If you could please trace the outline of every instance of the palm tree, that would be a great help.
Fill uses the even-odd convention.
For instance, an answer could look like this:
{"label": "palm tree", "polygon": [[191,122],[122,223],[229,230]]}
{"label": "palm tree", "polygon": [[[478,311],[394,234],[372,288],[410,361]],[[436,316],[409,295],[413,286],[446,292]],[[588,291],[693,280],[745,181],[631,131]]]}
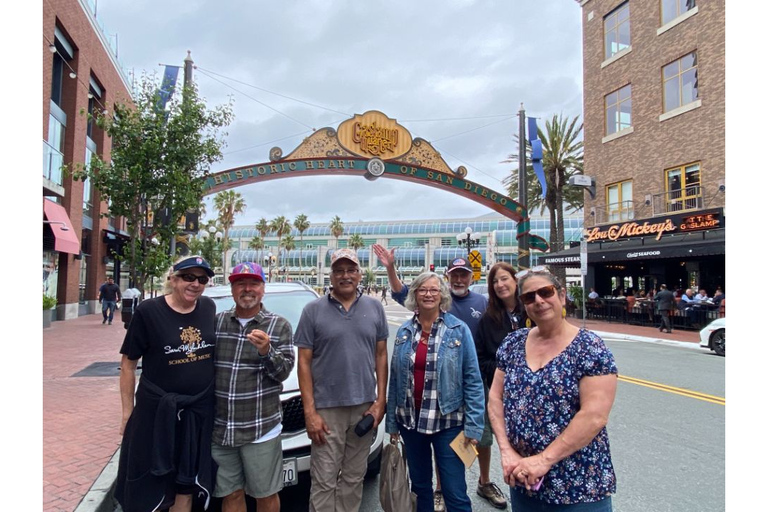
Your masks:
{"label": "palm tree", "polygon": [[[246,208],[246,204],[240,193],[230,190],[217,193],[214,197],[213,204],[218,214],[218,220],[223,232],[222,244],[225,251],[229,246],[229,230],[234,224],[234,219],[236,215],[244,212]],[[226,254],[224,253],[222,267],[225,279],[227,275],[227,267]]]}
{"label": "palm tree", "polygon": [[249,242],[248,247],[251,249],[257,250],[261,250],[265,248],[265,243],[263,239],[263,238],[257,236],[257,237],[252,238]]}
{"label": "palm tree", "polygon": [[256,223],[255,228],[259,233],[261,237],[265,242],[266,246],[266,237],[270,230],[269,220],[268,222],[266,218],[262,218]]}
{"label": "palm tree", "polygon": [[[583,208],[583,190],[576,187],[564,187],[570,176],[583,173],[583,141],[580,140],[583,124],[578,123],[578,116],[571,120],[564,116],[555,114],[552,119],[545,122],[545,130],[538,129],[538,136],[542,143],[542,165],[548,190],[542,203],[541,198],[541,187],[537,179],[532,179],[533,172],[531,167],[527,188],[529,205],[525,205],[529,211],[536,207],[547,207],[550,217],[550,252],[558,252],[564,248],[564,202],[574,208]],[[503,181],[511,197],[516,197],[518,188],[516,170]],[[517,155],[510,155],[509,161],[517,161]],[[529,177],[527,168],[525,177]]]}
{"label": "palm tree", "polygon": [[278,254],[277,263],[277,267],[280,268],[280,249],[282,245],[282,238],[286,235],[290,233],[291,229],[291,225],[285,216],[281,215],[272,220],[269,225],[269,229],[276,233],[278,240],[277,250]]}
{"label": "palm tree", "polygon": [[299,214],[295,219],[293,223],[293,227],[297,230],[300,236],[301,245],[300,254],[300,276],[303,281],[303,268],[304,264],[303,259],[303,252],[304,248],[303,239],[303,234],[310,226],[310,222],[305,214]]}
{"label": "palm tree", "polygon": [[339,237],[343,234],[344,230],[344,225],[339,216],[337,214],[331,221],[329,226],[331,233],[336,239],[336,246],[338,249],[338,241]]}
{"label": "palm tree", "polygon": [[347,246],[355,250],[357,250],[365,246],[364,240],[361,235],[357,234],[353,234],[348,238]]}
{"label": "palm tree", "polygon": [[296,244],[293,236],[289,234],[282,240],[282,245],[285,250],[285,256],[289,256],[290,251],[294,250],[296,248]]}

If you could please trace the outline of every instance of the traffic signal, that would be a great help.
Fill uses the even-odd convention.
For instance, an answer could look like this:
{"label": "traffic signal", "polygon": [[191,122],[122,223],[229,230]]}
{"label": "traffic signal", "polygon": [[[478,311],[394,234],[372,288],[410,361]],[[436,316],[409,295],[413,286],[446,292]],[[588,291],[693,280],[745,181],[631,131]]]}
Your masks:
{"label": "traffic signal", "polygon": [[434,264],[430,264],[429,268],[430,272],[434,272],[435,268],[435,265]]}

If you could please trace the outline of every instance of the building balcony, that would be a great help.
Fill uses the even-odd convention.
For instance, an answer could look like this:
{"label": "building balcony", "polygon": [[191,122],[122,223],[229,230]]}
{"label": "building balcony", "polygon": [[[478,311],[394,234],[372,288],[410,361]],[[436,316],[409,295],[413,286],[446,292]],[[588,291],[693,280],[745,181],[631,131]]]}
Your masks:
{"label": "building balcony", "polygon": [[704,209],[706,204],[711,203],[711,197],[706,201],[707,197],[705,187],[697,185],[683,189],[655,194],[647,194],[644,201],[628,201],[611,204],[605,207],[593,207],[585,220],[585,227],[628,222],[637,219],[642,219],[680,213],[693,212]]}
{"label": "building balcony", "polygon": [[49,192],[60,196],[64,195],[62,166],[64,158],[62,153],[57,150],[43,139],[43,185]]}

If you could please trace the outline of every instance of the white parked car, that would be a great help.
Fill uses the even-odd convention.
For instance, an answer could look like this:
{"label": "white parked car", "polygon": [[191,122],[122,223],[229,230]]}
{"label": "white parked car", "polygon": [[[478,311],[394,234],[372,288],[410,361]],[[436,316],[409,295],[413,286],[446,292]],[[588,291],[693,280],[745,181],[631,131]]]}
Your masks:
{"label": "white parked car", "polygon": [[700,331],[700,347],[707,348],[713,351],[718,355],[725,356],[725,318],[718,318],[710,323]]}
{"label": "white parked car", "polygon": [[[297,349],[294,347],[297,362],[289,377],[284,381],[281,396],[283,419],[282,444],[283,452],[283,477],[284,487],[297,484],[299,473],[309,472],[311,442],[306,433],[303,407],[299,389],[297,372],[298,358]],[[267,283],[263,303],[268,310],[286,318],[295,332],[303,309],[306,304],[318,298],[318,294],[314,290],[300,282]],[[365,477],[372,477],[379,473],[385,424],[382,420],[373,439],[368,459],[368,471]],[[235,305],[229,285],[207,287],[203,294],[214,300],[217,313],[230,309]]]}

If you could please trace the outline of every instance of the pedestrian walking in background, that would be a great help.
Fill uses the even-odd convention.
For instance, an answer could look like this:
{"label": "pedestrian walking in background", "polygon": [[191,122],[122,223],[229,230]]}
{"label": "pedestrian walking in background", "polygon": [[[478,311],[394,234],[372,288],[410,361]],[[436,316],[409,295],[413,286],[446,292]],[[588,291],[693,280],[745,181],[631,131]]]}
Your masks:
{"label": "pedestrian walking in background", "polygon": [[654,297],[661,320],[661,324],[659,327],[659,331],[665,331],[668,333],[672,333],[671,322],[671,316],[675,309],[675,301],[674,294],[668,290],[666,284],[661,284],[659,292]]}
{"label": "pedestrian walking in background", "polygon": [[[298,348],[298,379],[304,411],[307,434],[312,441],[310,463],[310,510],[316,512],[356,512],[360,507],[369,451],[374,433],[386,410],[388,324],[383,306],[357,288],[362,278],[356,251],[344,248],[333,252],[331,267],[331,293],[306,305],[296,330],[295,344]],[[372,416],[371,428],[360,436],[355,431],[355,426],[367,416]]]}
{"label": "pedestrian walking in background", "polygon": [[99,289],[98,299],[102,306],[103,324],[107,323],[111,326],[114,313],[117,308],[118,301],[121,301],[121,294],[119,286],[115,284],[112,277],[108,277],[107,282],[101,285]]}
{"label": "pedestrian walking in background", "polygon": [[282,447],[281,443],[282,415],[280,396],[283,381],[288,378],[295,362],[291,327],[286,319],[267,310],[262,302],[265,291],[265,280],[262,266],[250,261],[235,266],[229,277],[235,307],[216,315],[215,381],[216,411],[214,422],[212,456],[218,466],[214,496],[223,497],[222,512],[240,512],[246,510],[245,493],[255,498],[258,512],[280,512],[279,492],[282,488]]}
{"label": "pedestrian walking in background", "polygon": [[387,287],[386,285],[382,287],[381,297],[380,301],[385,305],[388,305],[387,298]]}
{"label": "pedestrian walking in background", "polygon": [[[193,496],[199,497],[206,508],[213,491],[214,470],[211,455],[211,440],[214,412],[214,385],[215,305],[210,298],[202,296],[205,286],[214,273],[207,262],[199,255],[180,259],[171,269],[162,296],[141,302],[137,307],[121,348],[120,387],[122,407],[122,419],[120,432],[123,436],[115,492],[115,497],[125,512],[148,512],[173,507],[174,512],[190,512],[193,504]],[[142,359],[142,371],[138,387],[134,386],[138,359]]]}

